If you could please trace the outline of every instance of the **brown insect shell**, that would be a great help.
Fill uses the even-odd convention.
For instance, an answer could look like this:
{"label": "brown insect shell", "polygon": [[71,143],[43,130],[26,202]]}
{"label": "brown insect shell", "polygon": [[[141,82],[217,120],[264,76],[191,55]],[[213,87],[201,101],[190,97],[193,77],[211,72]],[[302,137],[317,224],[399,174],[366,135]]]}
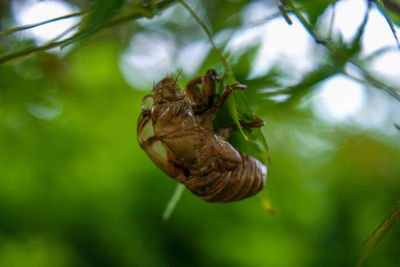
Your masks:
{"label": "brown insect shell", "polygon": [[187,162],[196,162],[201,153],[202,147],[206,140],[209,134],[206,129],[200,125],[192,109],[192,105],[190,101],[185,95],[183,91],[176,85],[176,81],[171,78],[167,77],[155,85],[153,90],[154,104],[151,111],[151,116],[155,135],[164,143],[165,143],[172,152],[179,160]]}
{"label": "brown insect shell", "polygon": [[218,129],[219,136],[215,133],[212,124],[217,112],[212,106],[196,115],[193,111],[193,105],[195,105],[177,85],[174,79],[167,77],[154,86],[152,96],[154,101],[150,111],[144,103],[139,118],[137,131],[139,144],[158,167],[173,178],[186,185],[189,190],[206,201],[217,202],[224,202],[235,201],[252,196],[263,188],[266,178],[266,167],[257,160],[236,150],[225,139],[230,135]]}
{"label": "brown insect shell", "polygon": [[171,102],[183,99],[186,95],[185,94],[179,87],[176,83],[176,80],[168,76],[162,80],[155,85],[152,92],[154,104],[158,104],[162,103]]}
{"label": "brown insect shell", "polygon": [[151,114],[152,118],[154,133],[172,152],[180,163],[195,173],[201,174],[212,169],[219,171],[226,171],[234,168],[236,164],[242,161],[240,153],[221,137],[216,135],[213,130],[212,121],[215,117],[214,111],[212,109],[200,115],[195,115],[193,111],[191,102],[183,93],[172,78],[168,77],[157,83],[153,90],[154,103]]}

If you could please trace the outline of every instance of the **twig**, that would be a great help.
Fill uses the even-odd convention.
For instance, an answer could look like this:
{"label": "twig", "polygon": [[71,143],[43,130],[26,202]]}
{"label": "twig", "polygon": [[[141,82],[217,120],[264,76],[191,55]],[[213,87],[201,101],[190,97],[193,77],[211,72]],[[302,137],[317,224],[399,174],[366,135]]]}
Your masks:
{"label": "twig", "polygon": [[51,40],[49,43],[56,42],[58,40],[59,40],[69,33],[80,25],[78,24],[80,23],[76,24],[67,29]]}
{"label": "twig", "polygon": [[[76,35],[61,41],[49,43],[42,46],[32,46],[25,49],[21,51],[14,53],[5,55],[0,57],[0,64],[9,60],[24,56],[34,52],[45,51],[52,48],[60,46],[63,47],[75,41],[76,41]],[[134,20],[139,18],[148,16],[148,12],[146,13],[143,12],[143,8],[138,11],[132,12],[131,14],[122,16],[117,18],[102,26],[101,28],[105,28],[117,25],[126,22],[130,20]],[[160,10],[166,7],[174,1],[172,0],[166,0],[160,2],[156,5],[155,9]],[[46,21],[41,23],[50,23]],[[30,27],[31,25],[24,27]],[[34,25],[35,27],[39,25]],[[74,14],[70,14],[70,16]],[[60,18],[56,18],[55,20]]]}
{"label": "twig", "polygon": [[[225,75],[224,80],[226,81],[226,85],[232,85],[238,83],[234,76],[232,69],[226,59],[218,48],[213,40],[211,32],[209,30],[202,20],[201,20],[190,6],[186,4],[184,0],[178,0],[190,13],[203,29],[207,36],[214,49],[219,56],[225,68]],[[248,137],[243,130],[239,121],[239,113],[235,101],[232,97],[228,97],[227,101],[225,102],[227,106],[232,119],[238,127],[239,130],[246,141],[250,141]]]}
{"label": "twig", "polygon": [[[93,34],[99,30],[111,27],[128,21],[137,19],[143,17],[148,17],[152,16],[148,9],[140,7],[136,7],[131,13],[122,16],[112,20],[110,22],[106,23],[103,25],[97,30],[91,33]],[[80,33],[79,32],[74,36],[74,40],[72,40],[68,43],[63,44],[62,47],[69,45],[69,44],[78,40],[82,37]],[[163,1],[165,2],[160,2],[160,4],[166,2],[172,2],[170,1]]]}
{"label": "twig", "polygon": [[280,13],[288,24],[288,25],[292,25],[292,23],[293,23],[288,14],[288,9],[287,11],[283,2],[282,2],[278,4],[278,7],[280,11]]}
{"label": "twig", "polygon": [[16,32],[29,29],[43,25],[61,20],[83,15],[86,12],[82,11],[84,12],[79,12],[73,13],[59,17],[51,19],[34,24],[27,25],[21,26],[16,27],[3,30],[0,31],[0,36],[5,35],[7,35]]}
{"label": "twig", "polygon": [[240,26],[240,28],[246,28],[255,27],[263,24],[273,19],[280,17],[282,15],[281,12],[276,12],[269,15],[250,23]]}
{"label": "twig", "polygon": [[2,63],[10,60],[13,59],[27,55],[34,52],[44,51],[52,48],[60,46],[73,40],[73,37],[71,37],[61,41],[55,42],[50,43],[39,47],[35,46],[29,47],[21,51],[11,54],[10,54],[0,57],[0,63]]}
{"label": "twig", "polygon": [[366,243],[370,241],[369,245],[359,260],[357,267],[361,267],[363,263],[374,247],[384,238],[387,233],[394,225],[400,217],[400,198],[390,211],[379,224],[375,229],[374,231],[370,233],[366,239],[361,243],[361,246],[365,245]]}
{"label": "twig", "polygon": [[356,67],[361,70],[364,76],[368,81],[370,83],[375,87],[384,91],[393,97],[397,100],[400,101],[400,94],[397,89],[390,86],[382,82],[374,77],[366,70],[361,67],[362,66],[358,64],[354,61],[349,61],[350,63]]}
{"label": "twig", "polygon": [[181,197],[184,191],[185,187],[183,184],[178,183],[174,193],[167,205],[167,206],[162,216],[162,217],[164,221],[168,221],[177,204]]}
{"label": "twig", "polygon": [[199,24],[202,27],[206,34],[208,38],[214,49],[217,53],[221,59],[224,65],[226,72],[227,75],[229,76],[233,76],[233,72],[229,64],[226,59],[218,48],[213,40],[211,32],[209,30],[202,20],[201,20],[191,7],[183,0],[178,0],[189,12],[192,16]]}
{"label": "twig", "polygon": [[394,1],[390,0],[383,0],[385,6],[393,12],[398,14],[399,16],[400,14],[400,4]]}
{"label": "twig", "polygon": [[315,42],[324,46],[334,55],[338,57],[345,62],[347,61],[361,71],[366,79],[377,88],[382,90],[386,92],[395,98],[400,102],[400,95],[397,89],[393,88],[394,87],[389,86],[375,78],[356,61],[349,58],[345,55],[336,49],[337,48],[325,40],[320,39],[314,31],[312,27],[298,9],[294,5],[291,0],[284,0],[284,1],[299,20],[315,41]]}
{"label": "twig", "polygon": [[49,42],[44,45],[39,47],[35,46],[33,46],[21,51],[14,54],[10,54],[3,57],[0,57],[0,63],[7,61],[11,59],[23,56],[33,52],[43,51],[46,50],[59,46],[61,46],[69,42],[74,38],[72,37],[59,41],[57,41],[74,29],[80,24],[76,24],[64,31]]}
{"label": "twig", "polygon": [[306,19],[297,8],[291,1],[292,0],[282,0],[282,2],[286,4],[290,9],[303,25],[304,27],[314,39],[316,43],[326,45],[329,43],[317,37],[316,32],[315,34],[311,25],[310,25]]}
{"label": "twig", "polygon": [[393,21],[390,15],[387,11],[383,3],[379,0],[374,0],[374,1],[378,6],[386,20],[389,25],[390,28],[394,37],[399,48],[400,50],[400,45],[399,40],[397,36],[396,31],[394,26]]}

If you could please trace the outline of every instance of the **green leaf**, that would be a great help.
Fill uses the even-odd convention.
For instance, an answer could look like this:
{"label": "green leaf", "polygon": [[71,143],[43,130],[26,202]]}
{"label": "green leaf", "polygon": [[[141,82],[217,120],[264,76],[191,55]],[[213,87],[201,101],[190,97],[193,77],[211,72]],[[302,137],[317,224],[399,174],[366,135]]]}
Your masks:
{"label": "green leaf", "polygon": [[366,27],[368,21],[369,13],[371,5],[369,4],[368,3],[368,8],[365,13],[363,21],[359,27],[356,34],[352,40],[350,48],[346,49],[347,50],[345,54],[349,57],[354,56],[352,55],[358,54],[361,49],[362,44],[361,43],[363,35],[365,31],[365,27]]}
{"label": "green leaf", "polygon": [[238,126],[240,134],[234,133],[232,137],[229,140],[235,147],[245,153],[255,157],[265,164],[268,164],[269,160],[269,149],[265,138],[260,129],[256,128],[250,129],[244,129],[241,127],[241,123],[246,123],[255,121],[257,119],[247,99],[246,94],[242,91],[235,90],[227,99],[216,120],[217,126],[222,127],[234,124]]}
{"label": "green leaf", "polygon": [[269,165],[270,161],[269,149],[264,137],[260,129],[243,129],[250,138],[251,142],[243,142],[243,138],[240,132],[234,132],[229,139],[229,142],[236,148],[242,152],[247,154],[257,159],[265,165]]}
{"label": "green leaf", "polygon": [[234,72],[236,77],[240,79],[244,79],[247,77],[251,70],[251,68],[258,52],[261,44],[257,43],[247,48],[246,47],[244,52],[240,51],[239,50],[239,54],[232,65],[233,72]]}
{"label": "green leaf", "polygon": [[251,132],[250,138],[259,142],[261,147],[263,148],[262,151],[264,156],[262,158],[258,159],[266,165],[272,164],[271,163],[271,157],[269,147],[263,134],[261,130],[262,129],[254,128],[256,129],[252,129]]}
{"label": "green leaf", "polygon": [[[228,121],[232,121],[237,127],[247,144],[250,140],[241,126],[241,121],[251,120],[252,118],[256,118],[250,107],[245,95],[241,92],[234,90],[226,100],[214,123],[214,127],[221,125],[233,125],[231,124],[224,124]],[[213,40],[211,32],[191,7],[183,0],[178,1],[189,11],[192,16],[199,24],[202,27],[206,34],[215,51],[219,56],[223,65],[225,70],[220,89],[217,93],[221,94],[226,87],[231,85],[238,84],[231,66],[216,45]],[[254,49],[250,49],[250,56],[254,57],[259,47],[255,45]],[[260,137],[258,136],[254,136],[255,141],[259,141]]]}
{"label": "green leaf", "polygon": [[361,244],[361,246],[362,246],[369,242],[369,245],[362,256],[361,257],[357,265],[357,267],[363,266],[362,265],[366,258],[370,253],[380,242],[387,234],[389,230],[391,230],[394,225],[399,221],[400,217],[400,198],[395,204],[390,211],[385,217],[379,224],[375,230],[371,232],[368,236]]}
{"label": "green leaf", "polygon": [[[250,129],[244,129],[241,127],[241,123],[246,123],[255,121],[257,119],[247,99],[245,92],[237,90],[234,90],[225,102],[220,111],[214,123],[214,127],[215,129],[226,127],[230,125],[237,125],[239,131],[232,133],[232,135],[229,139],[229,142],[238,149],[243,152],[258,159],[265,164],[268,164],[269,160],[269,151],[267,143],[261,130],[256,128]],[[217,93],[222,92],[227,83],[224,79]],[[234,84],[238,82],[235,80],[229,81]]]}
{"label": "green leaf", "polygon": [[342,66],[340,65],[327,63],[320,66],[315,69],[306,75],[304,77],[302,81],[293,86],[288,87],[285,91],[291,95],[287,102],[294,102],[299,100],[307,94],[311,93],[316,88],[315,86],[322,81],[342,71]]}
{"label": "green leaf", "polygon": [[124,5],[125,0],[95,0],[94,5],[90,12],[83,18],[79,32],[75,36],[74,40],[79,40],[87,37],[96,32],[103,26],[112,19],[118,14],[118,10]]}
{"label": "green leaf", "polygon": [[[228,111],[232,119],[237,126],[243,137],[246,141],[249,141],[249,139],[243,130],[240,123],[239,112],[235,99],[233,95],[234,93],[238,93],[237,92],[233,92],[228,98],[225,102],[226,107],[227,105]],[[235,83],[230,83],[233,84]]]}
{"label": "green leaf", "polygon": [[321,0],[317,1],[313,0],[300,0],[295,2],[301,5],[301,10],[306,12],[309,18],[310,24],[315,25],[320,15],[324,13],[325,9],[334,1],[330,0]]}

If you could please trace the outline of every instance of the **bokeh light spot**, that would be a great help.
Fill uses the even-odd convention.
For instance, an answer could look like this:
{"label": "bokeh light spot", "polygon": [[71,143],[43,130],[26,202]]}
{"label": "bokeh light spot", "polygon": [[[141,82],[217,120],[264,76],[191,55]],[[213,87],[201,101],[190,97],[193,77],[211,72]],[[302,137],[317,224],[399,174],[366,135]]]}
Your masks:
{"label": "bokeh light spot", "polygon": [[361,85],[341,75],[335,75],[324,82],[321,86],[319,91],[314,98],[316,110],[317,114],[330,121],[343,121],[350,118],[357,113],[365,102],[365,94]]}
{"label": "bokeh light spot", "polygon": [[151,90],[153,82],[161,80],[164,75],[174,69],[173,57],[175,50],[172,38],[167,32],[159,33],[154,32],[152,33],[140,33],[135,35],[132,39],[130,45],[126,51],[122,54],[120,62],[120,67],[124,77],[131,86],[139,90]]}
{"label": "bokeh light spot", "polygon": [[[31,1],[30,5],[16,1],[12,3],[12,9],[14,17],[18,25],[29,25],[34,24],[58,17],[70,14],[78,11],[78,9],[67,2],[54,0],[47,1]],[[35,38],[38,44],[41,44],[49,41],[55,38],[77,23],[79,19],[75,17],[53,22],[30,29],[22,32],[28,36]],[[70,31],[69,35],[64,36],[64,38],[69,36],[74,32]]]}

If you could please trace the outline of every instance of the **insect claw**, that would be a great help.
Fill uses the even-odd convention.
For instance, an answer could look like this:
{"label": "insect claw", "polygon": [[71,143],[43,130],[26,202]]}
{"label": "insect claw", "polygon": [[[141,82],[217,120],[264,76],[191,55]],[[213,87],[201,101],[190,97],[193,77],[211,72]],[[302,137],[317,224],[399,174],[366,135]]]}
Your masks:
{"label": "insect claw", "polygon": [[243,84],[237,83],[239,84],[235,84],[231,86],[233,91],[234,88],[235,89],[243,90],[247,89],[247,86]]}

